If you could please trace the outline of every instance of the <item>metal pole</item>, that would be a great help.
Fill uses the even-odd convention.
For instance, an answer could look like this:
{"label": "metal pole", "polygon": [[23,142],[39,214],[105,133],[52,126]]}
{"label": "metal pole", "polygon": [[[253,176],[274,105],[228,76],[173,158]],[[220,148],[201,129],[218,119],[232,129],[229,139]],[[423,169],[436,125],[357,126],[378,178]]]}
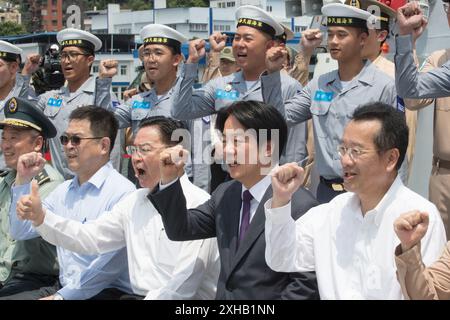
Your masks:
{"label": "metal pole", "polygon": [[211,9],[214,9],[210,7],[209,10],[209,34],[211,35],[213,32],[213,10]]}
{"label": "metal pole", "polygon": [[153,0],[153,24],[155,24],[156,23],[155,18],[155,4],[156,0]]}

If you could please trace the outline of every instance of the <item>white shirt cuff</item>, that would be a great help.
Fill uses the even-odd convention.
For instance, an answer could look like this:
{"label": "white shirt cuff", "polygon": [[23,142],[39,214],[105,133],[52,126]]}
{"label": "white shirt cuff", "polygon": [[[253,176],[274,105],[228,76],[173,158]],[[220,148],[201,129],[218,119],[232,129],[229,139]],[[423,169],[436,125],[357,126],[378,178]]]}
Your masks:
{"label": "white shirt cuff", "polygon": [[173,184],[178,180],[180,179],[178,178],[175,179],[170,182],[166,184],[162,184],[160,180],[159,184],[159,190],[161,191],[167,188]]}
{"label": "white shirt cuff", "polygon": [[267,200],[265,204],[264,205],[266,217],[266,220],[270,220],[273,224],[282,224],[288,221],[289,221],[293,220],[291,216],[291,202],[282,207],[274,208],[272,208],[272,198],[268,200]]}

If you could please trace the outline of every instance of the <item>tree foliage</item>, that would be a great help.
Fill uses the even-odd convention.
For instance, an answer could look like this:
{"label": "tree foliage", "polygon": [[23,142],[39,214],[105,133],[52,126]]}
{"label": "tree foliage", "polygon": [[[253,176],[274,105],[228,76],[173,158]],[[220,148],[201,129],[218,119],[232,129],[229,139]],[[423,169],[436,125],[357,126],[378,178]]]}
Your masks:
{"label": "tree foliage", "polygon": [[7,22],[0,23],[0,36],[7,36],[25,34],[26,32],[25,28],[23,25],[15,23],[16,22],[6,21]]}
{"label": "tree foliage", "polygon": [[209,5],[209,1],[207,0],[167,0],[167,6],[168,8],[185,7],[208,7]]}
{"label": "tree foliage", "polygon": [[[152,9],[153,7],[154,0],[92,0],[86,0],[87,6],[91,11],[96,5],[98,11],[99,10],[106,9],[108,3],[117,3],[121,5],[121,8],[130,9],[134,11],[141,10],[145,10]],[[186,7],[209,7],[209,0],[167,0],[167,8]]]}
{"label": "tree foliage", "polygon": [[148,10],[152,8],[153,6],[151,1],[141,0],[130,0],[120,6],[125,9],[130,9],[133,11]]}
{"label": "tree foliage", "polygon": [[134,11],[151,9],[153,6],[153,0],[125,0],[127,1],[121,0],[86,0],[87,8],[90,8],[87,10],[92,10],[95,6],[98,10],[102,10],[107,8],[107,4],[109,3],[120,4],[121,8],[126,9],[130,9]]}

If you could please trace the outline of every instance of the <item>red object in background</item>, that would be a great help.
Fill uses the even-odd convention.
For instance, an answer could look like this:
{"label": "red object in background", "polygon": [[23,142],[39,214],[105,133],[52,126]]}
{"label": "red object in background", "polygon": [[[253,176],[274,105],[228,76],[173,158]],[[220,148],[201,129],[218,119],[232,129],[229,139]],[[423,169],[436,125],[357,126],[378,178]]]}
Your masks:
{"label": "red object in background", "polygon": [[51,161],[51,157],[50,152],[45,152],[44,155],[45,160],[49,162]]}
{"label": "red object in background", "polygon": [[380,0],[378,1],[386,5],[395,10],[396,10],[400,7],[406,4],[408,2],[405,0]]}
{"label": "red object in background", "polygon": [[384,42],[381,48],[382,53],[386,54],[389,53],[390,48],[388,43],[386,42]]}

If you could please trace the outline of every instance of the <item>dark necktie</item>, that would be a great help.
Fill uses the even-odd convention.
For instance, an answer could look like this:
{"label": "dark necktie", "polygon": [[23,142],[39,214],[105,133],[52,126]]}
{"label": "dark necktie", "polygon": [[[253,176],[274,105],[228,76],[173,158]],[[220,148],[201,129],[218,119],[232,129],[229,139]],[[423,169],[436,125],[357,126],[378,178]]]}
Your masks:
{"label": "dark necktie", "polygon": [[242,215],[240,228],[239,237],[239,243],[241,243],[249,227],[250,221],[250,213],[251,201],[253,197],[249,191],[250,190],[246,190],[243,192],[242,201]]}

